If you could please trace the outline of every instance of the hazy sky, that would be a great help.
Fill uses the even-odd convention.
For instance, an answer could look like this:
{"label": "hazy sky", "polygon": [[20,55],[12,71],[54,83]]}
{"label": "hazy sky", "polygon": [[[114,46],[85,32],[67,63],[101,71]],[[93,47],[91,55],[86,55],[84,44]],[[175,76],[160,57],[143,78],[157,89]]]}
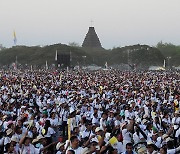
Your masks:
{"label": "hazy sky", "polygon": [[180,0],[0,0],[0,44],[6,47],[9,47],[13,45],[13,31],[16,30],[17,42],[18,45],[25,45],[29,46],[34,45],[46,45],[60,43],[68,44],[70,42],[76,42],[81,45],[88,30],[88,27],[91,26],[91,20],[94,20],[93,24],[103,46],[108,49],[113,47],[137,44],[141,44],[156,45],[158,41],[169,42],[179,45],[180,43]]}

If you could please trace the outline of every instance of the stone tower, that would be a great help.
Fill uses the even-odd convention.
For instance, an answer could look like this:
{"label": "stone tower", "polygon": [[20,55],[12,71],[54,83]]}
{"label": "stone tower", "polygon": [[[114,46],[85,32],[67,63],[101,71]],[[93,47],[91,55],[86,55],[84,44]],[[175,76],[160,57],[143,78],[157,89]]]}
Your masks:
{"label": "stone tower", "polygon": [[102,48],[100,41],[95,31],[94,27],[89,27],[88,33],[87,33],[82,45],[82,47],[99,48]]}

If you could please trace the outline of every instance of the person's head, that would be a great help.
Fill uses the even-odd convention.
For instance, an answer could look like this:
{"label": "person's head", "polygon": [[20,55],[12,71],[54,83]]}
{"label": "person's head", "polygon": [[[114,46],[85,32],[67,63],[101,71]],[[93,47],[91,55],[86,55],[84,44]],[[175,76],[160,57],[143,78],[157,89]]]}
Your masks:
{"label": "person's head", "polygon": [[57,142],[56,149],[56,150],[60,151],[64,151],[64,144],[66,143],[63,143],[59,142],[58,144]]}
{"label": "person's head", "polygon": [[14,151],[14,147],[13,144],[9,143],[8,142],[5,146],[5,151],[8,152],[13,152]]}
{"label": "person's head", "polygon": [[151,154],[155,149],[155,148],[153,143],[148,143],[147,146],[147,151]]}
{"label": "person's head", "polygon": [[180,112],[179,111],[175,111],[174,115],[176,116],[174,117],[179,117],[180,116]]}
{"label": "person's head", "polygon": [[68,149],[67,154],[75,154],[75,151],[73,150],[69,150]]}
{"label": "person's head", "polygon": [[80,121],[81,124],[85,124],[86,122],[86,117],[82,117]]}
{"label": "person's head", "polygon": [[73,132],[75,133],[79,133],[79,127],[74,127]]}
{"label": "person's head", "polygon": [[54,119],[56,115],[55,112],[52,112],[50,115],[51,118]]}
{"label": "person's head", "polygon": [[170,141],[167,141],[167,148],[169,149],[173,149],[174,147],[174,143],[171,139]]}
{"label": "person's head", "polygon": [[17,126],[18,125],[20,127],[22,127],[23,123],[21,120],[18,120]]}
{"label": "person's head", "polygon": [[31,142],[31,138],[30,137],[26,137],[24,141],[24,145],[26,146],[30,146],[29,145]]}
{"label": "person's head", "polygon": [[126,150],[128,154],[131,154],[133,150],[133,144],[131,143],[127,143],[126,146]]}
{"label": "person's head", "polygon": [[152,140],[156,141],[158,137],[158,133],[153,133],[152,136]]}
{"label": "person's head", "polygon": [[94,113],[97,113],[98,111],[98,109],[96,108],[94,108]]}
{"label": "person's head", "polygon": [[107,113],[103,113],[102,116],[103,120],[106,120],[107,118]]}
{"label": "person's head", "polygon": [[91,107],[89,105],[87,109],[89,111],[91,111]]}
{"label": "person's head", "polygon": [[159,151],[160,154],[167,154],[167,149],[165,147],[161,147]]}
{"label": "person's head", "polygon": [[163,129],[160,129],[158,134],[160,135],[158,136],[163,136],[163,134],[165,134]]}
{"label": "person's head", "polygon": [[50,127],[51,125],[50,120],[46,120],[45,123],[45,127]]}
{"label": "person's head", "polygon": [[94,149],[100,150],[100,147],[99,147],[97,142],[96,141],[92,141],[90,144],[90,148],[93,149],[94,146],[96,148]]}
{"label": "person's head", "polygon": [[103,134],[103,130],[99,127],[98,126],[95,130],[96,135],[98,135],[102,136]]}
{"label": "person's head", "polygon": [[138,113],[139,110],[139,106],[136,106],[135,109]]}
{"label": "person's head", "polygon": [[46,138],[42,138],[38,141],[44,146],[48,145],[47,144],[47,139]]}
{"label": "person's head", "polygon": [[86,127],[89,132],[92,128],[92,124],[90,122],[86,122],[85,127],[86,125]]}
{"label": "person's head", "polygon": [[110,117],[113,118],[114,116],[114,112],[112,111],[110,111]]}
{"label": "person's head", "polygon": [[79,141],[77,136],[72,136],[70,139],[72,148],[77,149],[79,145]]}
{"label": "person's head", "polygon": [[156,122],[154,123],[159,123],[159,118],[157,117],[155,117],[154,121]]}

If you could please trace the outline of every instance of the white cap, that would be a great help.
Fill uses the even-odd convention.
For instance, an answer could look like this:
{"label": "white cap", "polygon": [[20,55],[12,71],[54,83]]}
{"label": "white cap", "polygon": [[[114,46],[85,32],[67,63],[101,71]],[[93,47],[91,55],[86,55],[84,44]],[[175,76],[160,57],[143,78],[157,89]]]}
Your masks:
{"label": "white cap", "polygon": [[142,122],[144,124],[148,121],[145,119],[143,119]]}
{"label": "white cap", "polygon": [[152,141],[148,141],[150,142],[147,142],[147,145],[155,145]]}
{"label": "white cap", "polygon": [[12,129],[8,129],[6,132],[7,135],[9,135],[14,131]]}
{"label": "white cap", "polygon": [[21,109],[26,108],[26,106],[21,106]]}
{"label": "white cap", "polygon": [[19,142],[18,137],[16,136],[12,136],[11,139],[11,141],[18,142]]}
{"label": "white cap", "polygon": [[170,135],[165,134],[162,136],[163,141],[164,140]]}
{"label": "white cap", "polygon": [[95,134],[96,133],[100,131],[101,131],[103,130],[99,127],[98,126],[95,130]]}
{"label": "white cap", "polygon": [[177,110],[176,109],[175,114],[180,114],[179,110]]}
{"label": "white cap", "polygon": [[169,137],[168,138],[167,137],[165,141],[167,142],[170,141],[173,141],[173,139]]}
{"label": "white cap", "polygon": [[110,138],[111,133],[106,133],[105,136],[105,137],[108,141]]}
{"label": "white cap", "polygon": [[41,138],[42,139],[46,138],[41,135],[38,135],[37,138],[32,141],[32,143],[38,142]]}

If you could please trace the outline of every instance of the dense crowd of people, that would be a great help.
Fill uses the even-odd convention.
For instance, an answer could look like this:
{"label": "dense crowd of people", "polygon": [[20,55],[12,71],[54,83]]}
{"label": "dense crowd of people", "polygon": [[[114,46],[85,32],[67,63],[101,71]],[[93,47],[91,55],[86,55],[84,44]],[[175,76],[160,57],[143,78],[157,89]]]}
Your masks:
{"label": "dense crowd of people", "polygon": [[95,71],[90,72],[86,71],[41,71],[32,71],[28,70],[20,71],[7,71],[1,70],[0,76],[0,153],[9,154],[109,154],[171,154],[180,153],[180,72],[153,72],[149,71],[137,72],[122,72],[117,70]]}

